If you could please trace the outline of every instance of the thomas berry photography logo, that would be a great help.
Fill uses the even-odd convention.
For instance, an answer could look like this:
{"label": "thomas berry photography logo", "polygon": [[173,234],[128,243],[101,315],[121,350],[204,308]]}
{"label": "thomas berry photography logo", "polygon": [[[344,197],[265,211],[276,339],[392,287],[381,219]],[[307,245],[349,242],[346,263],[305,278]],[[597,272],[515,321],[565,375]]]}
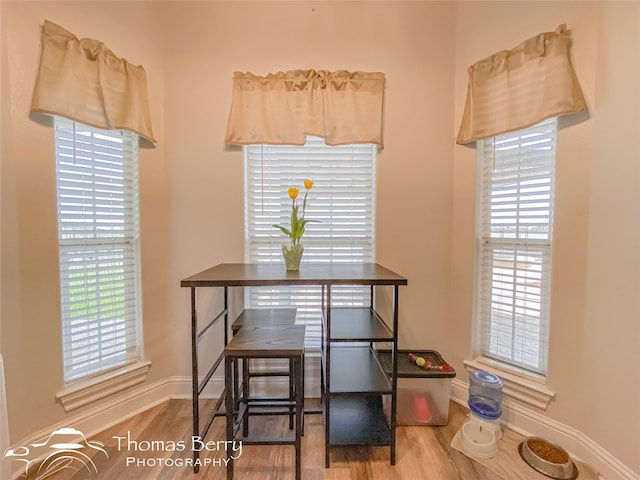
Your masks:
{"label": "thomas berry photography logo", "polygon": [[88,440],[82,432],[73,428],[61,428],[51,433],[45,442],[39,443],[33,443],[28,446],[21,446],[15,449],[9,449],[4,453],[5,458],[24,463],[24,473],[20,476],[25,478],[35,470],[34,480],[43,480],[55,474],[66,470],[77,471],[85,469],[92,476],[98,474],[98,468],[92,459],[94,455],[102,454],[108,459],[108,455],[101,442]]}
{"label": "thomas berry photography logo", "polygon": [[71,474],[74,479],[88,479],[99,475],[99,466],[103,466],[107,460],[128,468],[137,469],[162,467],[160,468],[224,467],[233,459],[237,459],[242,455],[243,449],[242,441],[230,440],[205,440],[198,436],[194,436],[177,440],[137,440],[128,430],[125,435],[112,437],[115,449],[110,445],[111,459],[103,443],[95,440],[88,440],[82,432],[73,428],[61,428],[50,434],[46,441],[10,449],[4,453],[4,457],[22,464],[20,478],[32,480],[56,480],[52,477],[59,473]]}

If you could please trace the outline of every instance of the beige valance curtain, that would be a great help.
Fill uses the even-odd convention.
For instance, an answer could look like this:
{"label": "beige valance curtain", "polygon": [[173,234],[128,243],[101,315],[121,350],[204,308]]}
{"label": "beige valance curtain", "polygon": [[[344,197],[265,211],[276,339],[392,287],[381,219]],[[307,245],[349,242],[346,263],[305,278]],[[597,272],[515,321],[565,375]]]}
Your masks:
{"label": "beige valance curtain", "polygon": [[565,25],[560,25],[555,32],[546,32],[529,39],[510,50],[501,51],[468,67],[469,80],[465,108],[457,139],[457,144],[463,144],[532,126],[547,118],[576,112],[585,109],[585,101],[570,60],[570,37]]}
{"label": "beige valance curtain", "polygon": [[42,31],[42,54],[32,102],[32,112],[36,112],[62,116],[97,128],[130,130],[149,142],[156,143],[152,130],[148,97],[146,73],[143,67],[131,65],[127,60],[117,57],[102,42],[88,38],[79,39],[67,30],[45,19]]}
{"label": "beige valance curtain", "polygon": [[259,76],[248,73],[234,72],[232,104],[225,139],[227,144],[271,144],[304,145],[306,135],[323,136],[327,145],[371,143],[383,146],[382,119],[384,80],[384,73],[336,71],[294,70]]}

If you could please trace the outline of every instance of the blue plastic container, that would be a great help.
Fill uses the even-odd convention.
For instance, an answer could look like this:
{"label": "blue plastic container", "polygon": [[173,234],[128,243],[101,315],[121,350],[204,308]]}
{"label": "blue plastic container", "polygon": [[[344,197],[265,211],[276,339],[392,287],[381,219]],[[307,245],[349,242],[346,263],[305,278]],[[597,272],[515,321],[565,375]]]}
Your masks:
{"label": "blue plastic container", "polygon": [[499,377],[489,372],[479,370],[470,374],[469,395],[468,405],[472,413],[481,418],[488,420],[494,420],[499,418],[502,413],[502,395],[503,382]]}

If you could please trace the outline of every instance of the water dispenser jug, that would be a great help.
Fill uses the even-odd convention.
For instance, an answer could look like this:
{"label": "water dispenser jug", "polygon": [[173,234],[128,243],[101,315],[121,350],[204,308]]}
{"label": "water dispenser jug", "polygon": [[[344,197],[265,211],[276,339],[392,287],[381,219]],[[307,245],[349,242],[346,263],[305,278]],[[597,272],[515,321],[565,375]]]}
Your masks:
{"label": "water dispenser jug", "polygon": [[470,376],[469,397],[468,404],[472,413],[483,419],[490,420],[496,420],[502,415],[502,392],[503,384],[500,378],[495,375],[488,372],[479,370],[471,373]]}

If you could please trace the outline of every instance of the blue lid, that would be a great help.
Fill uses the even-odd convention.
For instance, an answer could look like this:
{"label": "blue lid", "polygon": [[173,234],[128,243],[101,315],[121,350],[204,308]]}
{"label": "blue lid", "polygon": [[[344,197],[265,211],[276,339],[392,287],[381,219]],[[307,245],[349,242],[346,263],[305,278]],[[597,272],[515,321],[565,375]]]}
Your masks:
{"label": "blue lid", "polygon": [[501,379],[497,376],[489,372],[478,370],[471,373],[471,381],[475,381],[485,387],[498,389],[502,389],[503,383]]}

